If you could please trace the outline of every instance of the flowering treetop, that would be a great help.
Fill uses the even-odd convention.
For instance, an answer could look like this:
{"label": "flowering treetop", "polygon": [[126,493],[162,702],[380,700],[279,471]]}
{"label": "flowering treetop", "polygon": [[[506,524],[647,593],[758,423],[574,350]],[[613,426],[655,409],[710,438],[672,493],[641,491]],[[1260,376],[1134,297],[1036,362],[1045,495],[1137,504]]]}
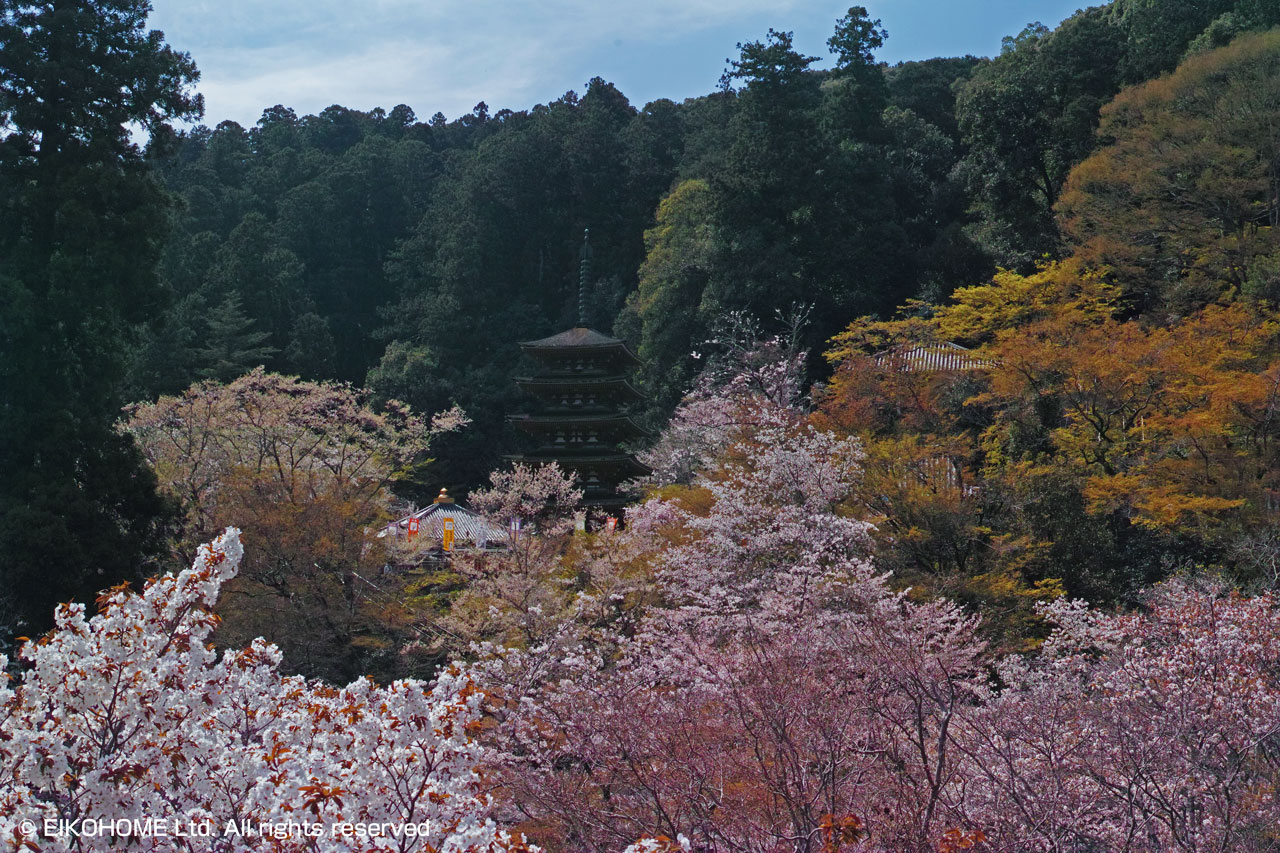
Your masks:
{"label": "flowering treetop", "polygon": [[[442,672],[434,685],[402,680],[382,688],[363,678],[341,689],[278,674],[279,651],[261,640],[241,651],[218,652],[206,642],[217,621],[211,609],[223,584],[234,575],[242,553],[237,530],[231,529],[201,550],[191,569],[152,580],[139,596],[117,588],[103,595],[99,614],[87,619],[83,605],[63,606],[53,633],[24,647],[20,655],[28,667],[18,687],[0,687],[0,845],[12,850],[82,849],[82,839],[57,827],[88,829],[103,821],[163,821],[208,832],[195,850],[413,850],[464,853],[525,850],[522,841],[499,830],[488,816],[490,801],[477,767],[482,753],[468,731],[478,715],[481,696],[467,674],[455,667]],[[169,832],[136,838],[144,850],[189,850],[191,839]],[[264,837],[264,824],[287,827]]]}

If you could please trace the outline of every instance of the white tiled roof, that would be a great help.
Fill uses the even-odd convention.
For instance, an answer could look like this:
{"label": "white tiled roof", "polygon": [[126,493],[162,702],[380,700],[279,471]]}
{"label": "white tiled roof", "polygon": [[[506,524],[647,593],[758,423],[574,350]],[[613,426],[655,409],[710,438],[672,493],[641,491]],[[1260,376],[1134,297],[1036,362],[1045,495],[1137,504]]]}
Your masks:
{"label": "white tiled roof", "polygon": [[877,365],[905,372],[958,372],[992,367],[994,362],[976,356],[968,349],[953,343],[941,343],[895,348],[878,353],[872,357]]}
{"label": "white tiled roof", "polygon": [[451,518],[454,523],[455,541],[471,543],[480,547],[506,542],[507,530],[456,503],[441,503],[433,504],[388,524],[377,536],[407,537],[410,518],[417,518],[420,526],[418,536],[439,542],[442,538],[444,518]]}

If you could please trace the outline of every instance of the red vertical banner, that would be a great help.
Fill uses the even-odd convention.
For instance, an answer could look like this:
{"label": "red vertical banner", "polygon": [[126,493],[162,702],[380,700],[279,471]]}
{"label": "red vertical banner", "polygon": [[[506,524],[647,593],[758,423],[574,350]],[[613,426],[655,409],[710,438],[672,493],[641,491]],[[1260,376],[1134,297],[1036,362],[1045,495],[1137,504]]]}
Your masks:
{"label": "red vertical banner", "polygon": [[415,537],[419,534],[420,520],[415,517],[411,517],[408,521],[408,530],[407,535],[410,537]]}
{"label": "red vertical banner", "polygon": [[609,516],[611,517],[607,517],[606,524],[606,528],[608,531],[612,531],[616,530],[618,519],[615,517]]}
{"label": "red vertical banner", "polygon": [[452,517],[443,517],[442,544],[444,551],[452,551],[454,544],[454,521]]}

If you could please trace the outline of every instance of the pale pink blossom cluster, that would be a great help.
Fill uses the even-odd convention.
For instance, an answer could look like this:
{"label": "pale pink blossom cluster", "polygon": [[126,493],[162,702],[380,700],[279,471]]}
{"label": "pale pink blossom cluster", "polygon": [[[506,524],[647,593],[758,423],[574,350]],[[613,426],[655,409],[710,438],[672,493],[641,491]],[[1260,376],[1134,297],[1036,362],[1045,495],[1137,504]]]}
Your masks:
{"label": "pale pink blossom cluster", "polygon": [[[712,499],[706,514],[657,499],[632,512],[627,536],[670,543],[652,555],[661,606],[653,607],[629,634],[586,627],[576,653],[563,654],[552,667],[536,648],[507,654],[495,682],[531,685],[512,705],[506,727],[510,785],[522,810],[556,824],[582,850],[618,849],[641,837],[687,840],[694,850],[820,850],[824,837],[853,839],[863,823],[904,850],[927,839],[916,827],[941,825],[951,767],[945,751],[949,717],[984,696],[985,680],[973,619],[946,601],[916,604],[891,591],[869,561],[867,524],[845,516],[839,506],[856,480],[861,455],[856,442],[818,431],[779,414],[754,431],[752,444],[701,484]],[[891,819],[867,814],[891,798],[896,812]],[[520,668],[541,673],[540,679],[519,679]]]}
{"label": "pale pink blossom cluster", "polygon": [[420,460],[434,437],[462,428],[470,421],[458,406],[436,414],[428,421],[393,399],[376,412],[368,405],[368,393],[345,384],[307,381],[255,369],[230,383],[202,382],[175,397],[162,397],[155,403],[130,405],[128,421],[120,427],[133,435],[165,492],[178,501],[186,515],[187,528],[183,543],[193,547],[216,534],[229,512],[237,524],[248,525],[240,515],[255,497],[268,496],[271,503],[317,503],[328,496],[359,508],[357,522],[380,513],[389,499],[386,488],[396,472]]}
{"label": "pale pink blossom cluster", "polygon": [[707,468],[742,433],[776,420],[779,415],[790,411],[800,401],[804,375],[805,355],[798,345],[798,327],[794,327],[790,339],[779,336],[762,339],[753,331],[727,336],[715,342],[726,351],[698,377],[693,388],[683,399],[654,446],[641,453],[640,458],[654,470],[641,483],[649,486],[691,482],[699,472]]}
{"label": "pale pink blossom cluster", "polygon": [[[14,850],[102,849],[113,845],[145,850],[370,850],[472,851],[525,850],[522,841],[499,830],[489,816],[490,800],[478,771],[482,751],[468,731],[480,714],[481,693],[458,667],[443,671],[433,686],[405,680],[381,688],[364,678],[342,689],[279,674],[280,652],[261,641],[242,651],[216,652],[207,642],[217,620],[211,609],[223,584],[233,576],[243,552],[233,528],[201,550],[191,569],[151,581],[140,595],[117,589],[103,596],[99,614],[87,619],[82,605],[63,606],[51,635],[23,647],[25,669],[16,688],[0,684],[0,848]],[[129,837],[102,838],[103,821]],[[276,834],[262,835],[264,826],[290,826]]]}
{"label": "pale pink blossom cluster", "polygon": [[683,836],[678,836],[675,840],[662,836],[646,837],[637,841],[627,848],[623,853],[688,853],[690,846],[688,839]]}
{"label": "pale pink blossom cluster", "polygon": [[[998,656],[981,640],[979,620],[955,603],[896,590],[872,562],[870,528],[850,511],[863,457],[857,442],[815,429],[797,412],[754,395],[755,414],[686,489],[673,488],[630,512],[625,528],[565,542],[577,493],[556,469],[516,469],[474,500],[492,517],[523,516],[560,547],[535,547],[522,526],[498,562],[466,568],[473,603],[484,611],[476,667],[447,667],[432,686],[407,681],[380,688],[364,679],[341,689],[278,674],[279,651],[260,640],[245,651],[218,653],[207,643],[217,620],[210,608],[242,556],[234,529],[202,549],[191,570],[152,581],[140,596],[112,590],[91,619],[81,605],[63,608],[54,633],[25,647],[19,686],[0,685],[0,846],[13,850],[99,849],[107,844],[45,829],[97,818],[214,827],[211,836],[152,835],[119,842],[141,850],[379,850],[512,853],[534,849],[495,823],[522,823],[556,850],[598,853],[837,853],[841,851],[1266,851],[1280,848],[1280,609],[1271,594],[1249,598],[1208,584],[1175,581],[1153,590],[1138,611],[1113,613],[1062,600],[1041,610],[1053,632],[1034,655]],[[244,828],[289,824],[325,826],[324,835],[246,836]],[[354,824],[427,827],[424,836],[333,831]]]}
{"label": "pale pink blossom cluster", "polygon": [[964,808],[993,841],[1047,850],[1276,850],[1280,842],[1280,613],[1271,594],[1254,598],[1174,582],[1154,590],[1141,613],[1111,614],[1092,613],[1076,602],[1060,602],[1047,609],[1059,626],[1037,660],[1006,659],[999,667],[1000,693],[968,718],[955,740],[966,755]]}
{"label": "pale pink blossom cluster", "polygon": [[490,641],[502,644],[540,644],[559,634],[564,608],[573,604],[564,601],[564,587],[557,576],[559,556],[575,527],[575,515],[583,491],[555,463],[536,467],[518,463],[510,470],[491,473],[492,488],[472,492],[469,506],[505,532],[501,549],[455,553],[451,566],[467,583],[440,622],[452,652],[465,653],[473,643]]}
{"label": "pale pink blossom cluster", "polygon": [[978,619],[954,603],[895,592],[871,561],[868,526],[848,514],[861,456],[856,442],[810,428],[796,414],[760,406],[755,427],[739,434],[718,462],[696,481],[699,493],[653,500],[631,512],[613,550],[647,556],[654,591],[640,617],[620,622],[599,618],[605,608],[582,607],[592,618],[564,628],[557,642],[494,653],[481,679],[504,704],[496,741],[503,752],[508,803],[572,851],[797,851],[1060,851],[1273,850],[1280,846],[1280,610],[1270,596],[1250,598],[1175,582],[1156,589],[1139,612],[1108,613],[1063,600],[1043,610],[1056,628],[1038,654],[999,657],[980,639]]}

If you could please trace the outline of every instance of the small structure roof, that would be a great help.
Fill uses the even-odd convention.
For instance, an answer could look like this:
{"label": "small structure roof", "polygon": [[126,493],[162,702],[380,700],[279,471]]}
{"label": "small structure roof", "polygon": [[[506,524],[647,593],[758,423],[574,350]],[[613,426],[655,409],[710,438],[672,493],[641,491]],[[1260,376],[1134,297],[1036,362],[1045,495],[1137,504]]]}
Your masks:
{"label": "small structure roof", "polygon": [[965,347],[949,342],[897,347],[877,353],[873,357],[876,365],[903,372],[958,372],[989,368],[995,366],[992,361],[978,357]]}
{"label": "small structure roof", "polygon": [[418,510],[390,523],[376,535],[381,538],[388,536],[405,537],[408,533],[410,519],[416,518],[419,523],[419,536],[428,539],[441,540],[443,532],[443,525],[445,517],[453,519],[455,541],[467,541],[478,547],[506,542],[507,530],[448,498],[446,490],[442,490],[441,495],[434,503],[423,509]]}

